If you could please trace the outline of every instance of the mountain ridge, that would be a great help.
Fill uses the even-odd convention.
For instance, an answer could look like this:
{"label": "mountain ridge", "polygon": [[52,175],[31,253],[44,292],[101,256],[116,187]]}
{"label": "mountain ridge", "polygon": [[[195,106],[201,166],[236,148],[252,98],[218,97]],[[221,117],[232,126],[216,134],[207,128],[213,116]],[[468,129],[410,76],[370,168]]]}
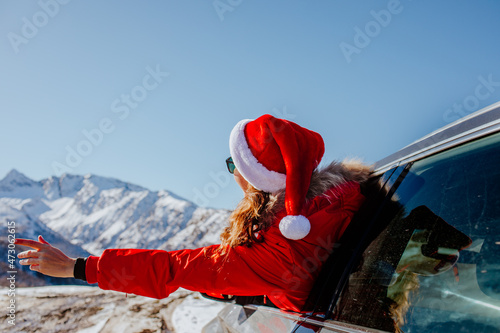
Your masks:
{"label": "mountain ridge", "polygon": [[218,243],[220,231],[226,226],[230,211],[218,209],[201,207],[166,190],[151,191],[141,186],[125,182],[114,178],[98,176],[93,174],[81,175],[64,174],[59,177],[52,176],[35,182],[14,168],[0,181],[0,221],[6,223],[10,221],[16,221],[16,237],[35,239],[40,233],[51,243],[70,255],[77,256],[99,255],[107,248],[135,248],[173,250],[188,248],[196,248]]}

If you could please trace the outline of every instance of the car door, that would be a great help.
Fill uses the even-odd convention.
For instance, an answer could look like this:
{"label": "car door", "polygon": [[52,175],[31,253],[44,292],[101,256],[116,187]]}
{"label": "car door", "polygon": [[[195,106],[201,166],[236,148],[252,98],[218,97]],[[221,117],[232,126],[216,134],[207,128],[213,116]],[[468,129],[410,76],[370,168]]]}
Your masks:
{"label": "car door", "polygon": [[407,166],[407,173],[388,203],[382,208],[386,211],[377,222],[377,232],[371,235],[357,264],[350,274],[346,285],[336,303],[332,320],[386,331],[421,332],[500,332],[500,132],[459,146],[415,162]]}

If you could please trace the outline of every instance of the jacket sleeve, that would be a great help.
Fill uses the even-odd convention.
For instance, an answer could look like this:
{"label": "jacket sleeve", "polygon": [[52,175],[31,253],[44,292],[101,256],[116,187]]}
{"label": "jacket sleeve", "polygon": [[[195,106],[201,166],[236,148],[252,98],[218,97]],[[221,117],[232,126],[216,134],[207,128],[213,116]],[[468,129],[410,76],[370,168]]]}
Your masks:
{"label": "jacket sleeve", "polygon": [[194,291],[246,296],[267,294],[286,288],[282,278],[283,274],[291,265],[288,254],[275,250],[281,245],[275,243],[268,247],[264,243],[255,245],[250,248],[242,246],[229,250],[227,257],[211,258],[218,245],[209,246],[204,248],[182,250],[170,252],[159,250],[117,249],[105,250],[100,257],[89,257],[86,264],[87,283],[97,283],[101,289],[118,291],[155,298],[165,298],[180,287]]}
{"label": "jacket sleeve", "polygon": [[[342,194],[330,199],[322,197],[314,200],[307,211],[308,218],[313,226],[311,233],[305,239],[298,241],[288,240],[281,235],[277,222],[263,233],[265,242],[255,243],[250,247],[240,246],[229,249],[227,256],[217,257],[213,256],[219,245],[214,245],[203,248],[173,251],[126,249],[106,249],[100,257],[89,256],[86,263],[86,278],[89,283],[97,283],[101,289],[112,290],[155,298],[165,298],[180,287],[198,292],[245,296],[266,295],[280,308],[300,311],[300,305],[306,298],[321,264],[326,258],[331,247],[338,239],[349,222],[354,211],[363,200],[358,187],[351,185],[343,189]],[[276,215],[277,221],[286,213]]]}

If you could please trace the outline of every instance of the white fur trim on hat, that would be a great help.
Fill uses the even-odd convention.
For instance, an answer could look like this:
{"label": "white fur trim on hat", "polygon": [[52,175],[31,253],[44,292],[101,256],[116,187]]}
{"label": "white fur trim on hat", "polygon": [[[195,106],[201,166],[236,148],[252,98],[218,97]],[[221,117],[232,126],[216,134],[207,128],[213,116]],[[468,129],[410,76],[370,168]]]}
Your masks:
{"label": "white fur trim on hat", "polygon": [[265,192],[274,193],[285,188],[286,184],[286,175],[272,170],[269,170],[256,159],[252,153],[245,138],[244,129],[247,123],[253,120],[249,119],[245,119],[237,123],[230,135],[230,152],[234,163],[240,174],[254,187]]}
{"label": "white fur trim on hat", "polygon": [[305,216],[301,215],[288,215],[281,220],[279,224],[279,228],[284,237],[293,240],[297,240],[301,239],[305,237],[309,234],[311,227],[309,220]]}

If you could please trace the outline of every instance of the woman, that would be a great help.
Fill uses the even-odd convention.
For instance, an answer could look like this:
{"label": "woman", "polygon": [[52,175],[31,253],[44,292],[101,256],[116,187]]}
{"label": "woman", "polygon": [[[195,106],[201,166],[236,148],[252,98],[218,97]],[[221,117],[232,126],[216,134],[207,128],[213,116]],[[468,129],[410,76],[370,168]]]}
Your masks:
{"label": "woman", "polygon": [[189,249],[174,251],[127,249],[108,249],[100,256],[91,256],[87,258],[70,258],[49,244],[40,236],[38,241],[19,239],[15,243],[36,249],[23,252],[18,255],[21,265],[30,265],[30,269],[52,276],[80,278],[90,283],[98,283],[100,288],[113,290],[156,298],[164,298],[180,287],[204,293],[245,296],[266,295],[267,300],[281,309],[300,312],[321,266],[364,200],[359,187],[370,175],[370,169],[357,163],[333,163],[321,170],[316,170],[324,153],[324,143],[320,135],[289,121],[265,115],[253,120],[242,120],[233,129],[230,136],[230,157],[226,162],[230,171],[246,195],[230,217],[230,224],[221,234],[221,244],[193,250]]}

